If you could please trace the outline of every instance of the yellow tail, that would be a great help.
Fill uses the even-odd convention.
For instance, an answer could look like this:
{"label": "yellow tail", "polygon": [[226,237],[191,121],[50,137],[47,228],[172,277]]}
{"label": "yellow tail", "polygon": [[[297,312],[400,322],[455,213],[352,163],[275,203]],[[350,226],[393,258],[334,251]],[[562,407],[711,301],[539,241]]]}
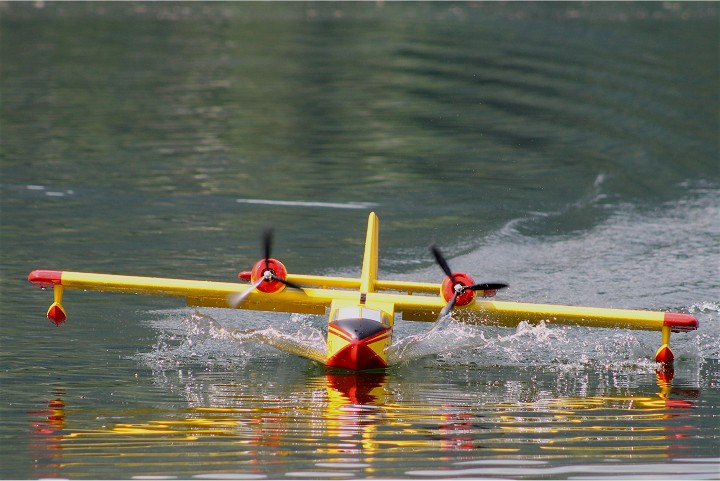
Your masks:
{"label": "yellow tail", "polygon": [[361,296],[365,295],[369,293],[375,292],[378,275],[378,257],[379,235],[379,221],[377,215],[373,212],[371,212],[368,219],[368,224],[365,244],[365,248],[362,267],[360,288]]}

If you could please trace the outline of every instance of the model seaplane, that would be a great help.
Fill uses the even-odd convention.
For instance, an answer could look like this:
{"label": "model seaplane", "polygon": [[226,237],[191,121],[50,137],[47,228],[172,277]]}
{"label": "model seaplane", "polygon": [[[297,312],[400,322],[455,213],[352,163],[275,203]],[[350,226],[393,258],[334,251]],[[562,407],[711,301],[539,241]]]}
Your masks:
{"label": "model seaplane", "polygon": [[68,318],[62,303],[64,289],[117,292],[184,297],[189,306],[242,309],[328,315],[327,348],[324,365],[357,371],[388,368],[388,354],[396,315],[403,320],[435,322],[450,315],[456,320],[475,324],[514,327],[522,322],[614,328],[661,331],[661,345],[654,356],[657,362],[670,365],[675,358],[669,346],[671,332],[697,330],[698,322],[694,316],[684,313],[523,303],[490,300],[498,290],[508,286],[503,283],[477,283],[466,273],[453,271],[439,249],[432,246],[432,254],[445,275],[441,283],[383,280],[378,278],[379,221],[375,213],[369,215],[361,274],[358,278],[290,274],[279,260],[271,257],[272,234],[269,230],[263,237],[264,256],[250,270],[239,273],[239,280],[250,285],[242,286],[237,282],[221,282],[45,270],[36,270],[29,274],[28,280],[40,288],[54,288],[54,301],[48,310],[47,317],[58,326]]}

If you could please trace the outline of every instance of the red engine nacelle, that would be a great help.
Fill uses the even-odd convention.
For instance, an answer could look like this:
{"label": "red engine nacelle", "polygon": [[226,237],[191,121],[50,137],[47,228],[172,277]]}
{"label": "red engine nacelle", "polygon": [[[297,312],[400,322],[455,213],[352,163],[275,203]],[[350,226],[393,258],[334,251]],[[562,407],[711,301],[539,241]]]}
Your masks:
{"label": "red engine nacelle", "polygon": [[[454,280],[446,276],[443,281],[441,287],[441,293],[446,302],[449,302],[455,293],[455,284],[461,284],[464,286],[470,286],[476,283],[474,281],[467,273],[454,273],[453,276]],[[474,299],[476,295],[475,291],[468,289],[466,289],[463,293],[458,296],[455,303],[456,306],[463,306],[471,303]]]}
{"label": "red engine nacelle", "polygon": [[[451,278],[446,276],[443,281],[441,287],[441,294],[445,301],[449,302],[455,292],[454,285],[459,283],[465,286],[471,286],[475,284],[474,278],[465,273],[460,272],[453,274],[454,282]],[[465,289],[465,291],[457,297],[455,304],[457,306],[462,306],[470,304],[476,296],[476,291],[469,289]],[[483,297],[491,297],[496,294],[496,290],[486,290],[482,292]]]}
{"label": "red engine nacelle", "polygon": [[[255,283],[264,277],[265,272],[270,270],[275,278],[285,279],[287,276],[287,269],[278,259],[270,258],[267,263],[264,258],[255,263],[251,271],[243,271],[238,274],[239,278],[246,282]],[[273,293],[281,291],[285,288],[285,284],[275,279],[259,283],[257,290],[267,293]]]}

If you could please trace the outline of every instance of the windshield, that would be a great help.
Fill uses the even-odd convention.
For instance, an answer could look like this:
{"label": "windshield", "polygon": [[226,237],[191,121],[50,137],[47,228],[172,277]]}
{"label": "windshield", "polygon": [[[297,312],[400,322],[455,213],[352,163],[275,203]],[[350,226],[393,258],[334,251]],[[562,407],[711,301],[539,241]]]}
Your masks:
{"label": "windshield", "polygon": [[391,326],[387,315],[377,310],[359,307],[350,307],[337,309],[331,319],[331,323],[354,339],[364,339],[386,330]]}

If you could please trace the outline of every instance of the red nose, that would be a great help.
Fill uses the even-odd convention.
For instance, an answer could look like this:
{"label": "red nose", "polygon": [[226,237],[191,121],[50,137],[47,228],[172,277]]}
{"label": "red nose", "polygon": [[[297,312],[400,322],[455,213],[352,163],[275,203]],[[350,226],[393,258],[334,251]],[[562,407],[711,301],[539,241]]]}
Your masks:
{"label": "red nose", "polygon": [[352,340],[349,344],[340,350],[332,357],[325,362],[327,366],[347,369],[357,371],[372,369],[387,368],[387,362],[375,353],[367,344],[366,340]]}

